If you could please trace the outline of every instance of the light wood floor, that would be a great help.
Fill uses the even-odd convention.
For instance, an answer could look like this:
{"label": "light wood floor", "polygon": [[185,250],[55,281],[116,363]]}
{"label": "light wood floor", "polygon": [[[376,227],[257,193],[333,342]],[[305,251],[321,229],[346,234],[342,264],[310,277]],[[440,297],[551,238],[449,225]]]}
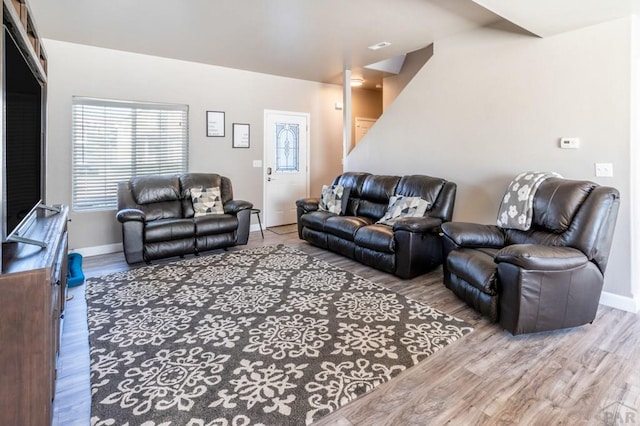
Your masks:
{"label": "light wood floor", "polygon": [[[459,300],[442,284],[441,269],[411,280],[402,280],[300,241],[295,233],[280,235],[266,230],[264,240],[257,231],[250,234],[249,244],[232,250],[282,243],[292,246],[466,321],[475,327],[475,331],[404,372],[389,382],[321,420],[316,425],[474,425],[511,424],[562,425],[640,424],[640,315],[601,306],[594,324],[572,329],[515,337],[488,322]],[[53,424],[62,426],[89,425],[90,410],[89,363],[84,285],[69,290],[74,297],[66,307]],[[84,258],[83,269],[88,278],[128,269],[122,253]]]}

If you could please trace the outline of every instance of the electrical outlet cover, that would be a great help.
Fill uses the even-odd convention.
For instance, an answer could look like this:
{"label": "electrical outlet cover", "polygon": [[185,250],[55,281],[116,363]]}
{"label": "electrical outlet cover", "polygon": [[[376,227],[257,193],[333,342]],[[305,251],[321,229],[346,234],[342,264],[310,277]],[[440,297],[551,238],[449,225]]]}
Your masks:
{"label": "electrical outlet cover", "polygon": [[600,177],[612,177],[613,175],[613,164],[611,163],[595,163],[595,176]]}

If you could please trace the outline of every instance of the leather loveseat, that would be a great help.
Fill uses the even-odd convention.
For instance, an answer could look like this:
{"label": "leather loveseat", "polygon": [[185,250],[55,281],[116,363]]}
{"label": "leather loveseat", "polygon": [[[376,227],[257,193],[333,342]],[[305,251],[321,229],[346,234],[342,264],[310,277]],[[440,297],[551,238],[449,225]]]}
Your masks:
{"label": "leather loveseat", "polygon": [[531,227],[525,230],[473,223],[453,222],[443,224],[444,284],[468,304],[493,322],[499,321],[502,327],[515,335],[577,326],[592,322],[596,315],[613,236],[619,204],[619,194],[616,189],[598,185],[592,182],[563,179],[553,177],[541,183],[533,197]]}
{"label": "leather loveseat", "polygon": [[[343,215],[319,209],[320,198],[309,198],[297,200],[297,220],[299,237],[313,244],[336,252],[365,264],[406,279],[422,274],[442,263],[440,228],[441,223],[451,220],[455,201],[456,185],[443,179],[420,175],[402,176],[385,176],[359,172],[347,172],[335,178],[332,185],[341,185],[348,193]],[[375,223],[386,214],[392,196],[419,197],[430,204],[422,217],[405,217],[398,219],[391,225]]]}
{"label": "leather loveseat", "polygon": [[[248,240],[252,203],[233,199],[232,185],[229,178],[217,174],[195,173],[188,173],[177,175],[151,175],[132,178],[118,184],[118,206],[117,219],[122,225],[124,254],[128,264],[181,255],[196,254],[209,250],[246,244]],[[223,207],[218,214],[196,214],[192,197],[192,190],[196,190],[215,188]]]}

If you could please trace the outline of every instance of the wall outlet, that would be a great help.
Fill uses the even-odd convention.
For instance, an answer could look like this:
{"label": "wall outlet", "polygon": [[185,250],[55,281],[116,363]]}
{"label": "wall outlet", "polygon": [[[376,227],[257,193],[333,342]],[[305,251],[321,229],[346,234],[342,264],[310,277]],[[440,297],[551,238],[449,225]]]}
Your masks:
{"label": "wall outlet", "polygon": [[612,177],[613,175],[613,164],[611,163],[595,163],[595,176],[600,177]]}
{"label": "wall outlet", "polygon": [[580,144],[580,142],[579,138],[575,137],[564,137],[560,139],[560,148],[567,149],[578,149]]}

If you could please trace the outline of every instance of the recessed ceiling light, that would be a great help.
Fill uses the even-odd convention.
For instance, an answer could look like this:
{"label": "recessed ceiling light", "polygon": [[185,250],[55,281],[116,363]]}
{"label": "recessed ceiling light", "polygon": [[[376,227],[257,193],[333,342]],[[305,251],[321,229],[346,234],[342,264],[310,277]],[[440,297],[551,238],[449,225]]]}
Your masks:
{"label": "recessed ceiling light", "polygon": [[369,48],[367,49],[374,50],[378,50],[389,46],[392,44],[389,42],[384,41],[367,47]]}

